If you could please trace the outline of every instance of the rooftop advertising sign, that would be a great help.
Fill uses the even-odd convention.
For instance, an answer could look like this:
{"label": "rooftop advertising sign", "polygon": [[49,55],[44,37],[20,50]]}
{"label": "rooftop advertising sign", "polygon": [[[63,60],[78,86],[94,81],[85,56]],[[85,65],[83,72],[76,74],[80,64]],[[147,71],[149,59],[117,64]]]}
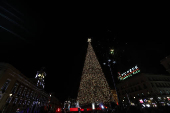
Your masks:
{"label": "rooftop advertising sign", "polygon": [[130,77],[135,74],[139,73],[140,71],[137,65],[127,71],[121,74],[120,73],[119,71],[118,74],[118,79],[120,80],[124,80],[129,77]]}

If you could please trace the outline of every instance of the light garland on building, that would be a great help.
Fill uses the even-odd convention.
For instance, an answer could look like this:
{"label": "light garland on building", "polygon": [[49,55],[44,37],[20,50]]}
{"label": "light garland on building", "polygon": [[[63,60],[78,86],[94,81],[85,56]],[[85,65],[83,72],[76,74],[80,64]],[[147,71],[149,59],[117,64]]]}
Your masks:
{"label": "light garland on building", "polygon": [[120,80],[124,80],[129,77],[130,77],[134,74],[136,74],[140,72],[140,71],[137,65],[136,66],[121,74],[120,73],[119,71],[118,74],[118,79]]}
{"label": "light garland on building", "polygon": [[78,101],[80,105],[85,105],[100,102],[104,103],[106,102],[110,102],[110,96],[111,94],[110,89],[103,72],[102,71],[101,67],[98,61],[94,51],[90,42],[91,42],[91,39],[88,39],[89,45],[88,45],[86,57],[82,74],[80,85],[78,93],[77,101]]}

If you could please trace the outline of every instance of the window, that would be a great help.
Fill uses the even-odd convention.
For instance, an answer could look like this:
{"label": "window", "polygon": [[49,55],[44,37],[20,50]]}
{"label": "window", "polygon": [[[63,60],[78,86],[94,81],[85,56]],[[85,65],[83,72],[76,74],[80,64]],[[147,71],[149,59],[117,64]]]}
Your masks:
{"label": "window", "polygon": [[162,86],[167,87],[165,83],[162,84],[164,85]]}
{"label": "window", "polygon": [[22,99],[20,99],[19,104],[22,104]]}
{"label": "window", "polygon": [[30,96],[32,99],[33,95],[33,91],[32,90]]}
{"label": "window", "polygon": [[136,95],[139,97],[140,97],[140,94]]}
{"label": "window", "polygon": [[163,89],[162,92],[163,95],[166,94],[166,93]]}
{"label": "window", "polygon": [[29,89],[26,96],[28,98],[29,97],[30,89]]}
{"label": "window", "polygon": [[26,105],[27,101],[26,99],[25,102],[22,104]]}
{"label": "window", "polygon": [[34,98],[35,99],[37,99],[37,95],[38,97],[37,93],[35,93]]}
{"label": "window", "polygon": [[160,87],[162,87],[164,86],[160,83],[159,82]]}
{"label": "window", "polygon": [[28,106],[30,103],[30,101],[28,101],[27,104]]}
{"label": "window", "polygon": [[13,97],[8,97],[7,101],[5,102],[10,103],[12,99],[12,98]]}
{"label": "window", "polygon": [[148,93],[149,96],[150,94],[150,92],[146,92]]}
{"label": "window", "polygon": [[18,98],[14,98],[16,99],[12,102],[15,104],[17,103]]}
{"label": "window", "polygon": [[158,88],[160,86],[156,83],[155,83]]}
{"label": "window", "polygon": [[11,92],[13,94],[15,94],[16,91],[18,86],[18,82],[17,84],[16,82]]}
{"label": "window", "polygon": [[21,86],[18,91],[17,95],[19,96],[21,94],[23,87],[24,86]]}
{"label": "window", "polygon": [[25,86],[24,92],[23,90],[22,96],[26,96],[26,92],[27,88]]}
{"label": "window", "polygon": [[2,93],[4,93],[9,85],[10,81],[8,78],[4,84],[1,89]]}
{"label": "window", "polygon": [[160,91],[160,94],[162,94],[162,91]]}

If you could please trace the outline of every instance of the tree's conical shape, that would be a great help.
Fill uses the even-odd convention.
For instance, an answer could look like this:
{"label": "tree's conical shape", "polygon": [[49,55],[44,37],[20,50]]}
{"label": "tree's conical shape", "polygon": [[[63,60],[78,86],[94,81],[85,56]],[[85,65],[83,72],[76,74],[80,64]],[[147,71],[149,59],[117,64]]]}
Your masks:
{"label": "tree's conical shape", "polygon": [[98,103],[103,102],[101,103],[109,102],[110,100],[110,89],[106,79],[103,72],[102,71],[101,67],[98,60],[92,47],[91,42],[89,42],[87,50],[87,54],[86,55],[84,66],[80,83],[77,99],[78,100],[80,105],[87,105],[93,103],[93,102]]}

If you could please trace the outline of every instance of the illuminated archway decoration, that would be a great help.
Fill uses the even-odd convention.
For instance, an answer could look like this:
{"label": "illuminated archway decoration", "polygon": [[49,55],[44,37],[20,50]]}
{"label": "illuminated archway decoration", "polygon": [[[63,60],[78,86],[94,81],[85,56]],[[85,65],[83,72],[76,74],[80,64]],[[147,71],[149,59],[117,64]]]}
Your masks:
{"label": "illuminated archway decoration", "polygon": [[125,80],[125,79],[130,77],[135,74],[139,73],[140,71],[137,65],[136,66],[121,74],[120,73],[119,71],[118,74],[118,79],[121,80]]}

